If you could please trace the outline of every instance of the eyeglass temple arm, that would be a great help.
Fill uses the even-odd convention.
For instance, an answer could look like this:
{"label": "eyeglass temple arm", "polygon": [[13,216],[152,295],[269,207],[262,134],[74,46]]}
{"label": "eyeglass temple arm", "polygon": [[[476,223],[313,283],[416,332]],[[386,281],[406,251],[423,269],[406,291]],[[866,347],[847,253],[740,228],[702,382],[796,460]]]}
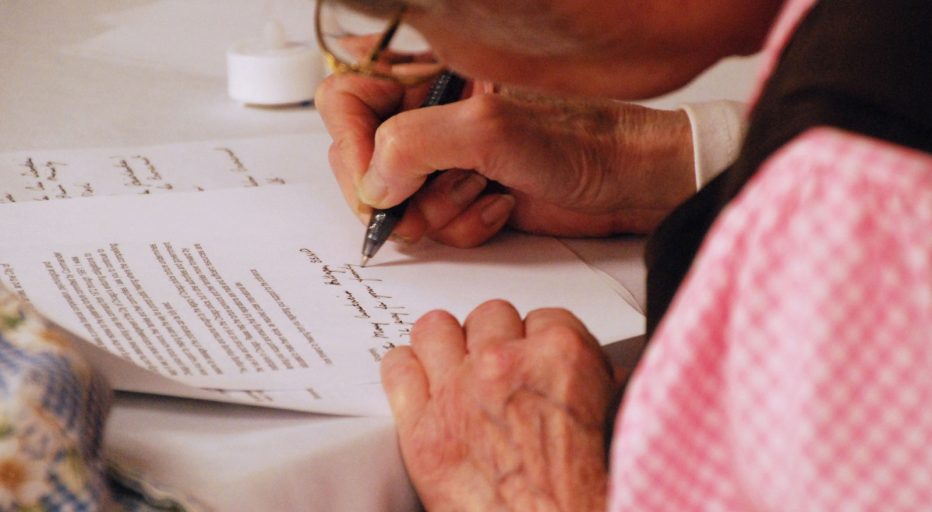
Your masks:
{"label": "eyeglass temple arm", "polygon": [[373,63],[388,46],[396,33],[400,25],[401,19],[405,11],[405,7],[402,7],[391,20],[388,28],[382,36],[379,41],[366,58],[363,65],[367,66]]}

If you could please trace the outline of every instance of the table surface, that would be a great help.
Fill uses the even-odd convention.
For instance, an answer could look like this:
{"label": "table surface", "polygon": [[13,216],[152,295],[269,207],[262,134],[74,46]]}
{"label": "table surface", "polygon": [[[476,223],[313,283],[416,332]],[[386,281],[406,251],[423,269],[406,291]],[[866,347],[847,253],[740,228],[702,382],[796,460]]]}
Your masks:
{"label": "table surface", "polygon": [[[261,30],[261,20],[270,14],[286,20],[286,28],[294,39],[308,39],[313,5],[305,0],[254,1],[244,0],[122,0],[118,8],[106,0],[71,2],[63,0],[1,0],[0,5],[0,112],[0,151],[127,146],[324,131],[321,120],[312,107],[246,108],[227,98],[223,69],[224,47]],[[105,448],[109,458],[167,488],[185,493],[216,510],[279,510],[365,511],[418,509],[416,497],[404,472],[390,418],[334,417],[154,396],[118,394],[108,425]],[[620,240],[609,247],[598,241],[575,241],[572,248],[622,284],[639,304],[645,303],[639,239]],[[753,62],[732,60],[684,91],[646,104],[669,108],[686,99],[744,98],[749,92],[747,81],[729,79],[734,75],[746,75]],[[630,354],[635,344],[615,349]]]}

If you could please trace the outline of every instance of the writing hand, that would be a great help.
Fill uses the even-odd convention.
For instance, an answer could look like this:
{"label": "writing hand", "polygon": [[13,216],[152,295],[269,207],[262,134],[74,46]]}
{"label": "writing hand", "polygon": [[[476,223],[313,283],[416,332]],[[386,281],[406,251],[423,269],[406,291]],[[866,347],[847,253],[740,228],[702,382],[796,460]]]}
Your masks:
{"label": "writing hand", "polygon": [[427,510],[551,510],[576,511],[603,510],[606,491],[605,438],[606,413],[615,387],[608,364],[595,341],[580,322],[566,310],[546,309],[530,312],[523,321],[510,303],[491,300],[475,309],[461,326],[450,314],[438,311],[427,314],[414,324],[411,346],[392,349],[382,361],[382,378],[396,421],[402,455],[413,482]]}
{"label": "writing hand", "polygon": [[[387,207],[414,193],[409,213],[395,231],[412,241],[425,235],[455,246],[478,245],[496,233],[509,219],[512,226],[530,232],[570,236],[600,236],[623,232],[647,232],[671,209],[694,191],[692,151],[688,120],[683,112],[661,111],[613,101],[597,100],[564,100],[511,92],[503,94],[477,94],[454,104],[393,114],[417,103],[409,97],[416,94],[397,85],[354,76],[332,76],[319,89],[316,102],[333,140],[331,164],[347,200],[363,217],[369,211],[356,192],[360,188],[371,206]],[[436,169],[454,169],[421,188],[426,176]],[[490,180],[501,186],[485,189]],[[384,198],[376,191],[383,182]]]}

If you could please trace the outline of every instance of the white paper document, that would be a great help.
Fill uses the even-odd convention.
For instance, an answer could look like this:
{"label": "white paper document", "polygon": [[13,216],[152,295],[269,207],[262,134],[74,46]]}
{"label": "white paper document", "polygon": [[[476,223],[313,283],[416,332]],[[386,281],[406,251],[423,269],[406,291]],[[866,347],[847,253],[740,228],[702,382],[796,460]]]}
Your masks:
{"label": "white paper document", "polygon": [[[373,413],[386,411],[379,387],[378,363],[390,347],[408,342],[413,321],[435,307],[448,310],[462,320],[478,304],[492,298],[508,299],[523,313],[539,307],[566,307],[578,315],[603,344],[643,333],[643,319],[603,279],[555,239],[506,233],[481,248],[460,250],[425,241],[409,248],[387,244],[367,268],[358,267],[363,228],[348,210],[327,168],[304,161],[293,146],[290,151],[255,159],[262,171],[249,171],[259,183],[273,172],[289,173],[284,181],[305,183],[167,194],[139,193],[104,196],[102,190],[139,190],[135,183],[127,187],[120,167],[104,169],[92,184],[98,197],[60,201],[19,201],[0,205],[0,226],[5,238],[0,250],[0,281],[31,301],[46,316],[100,348],[134,365],[109,375],[119,389],[207,398],[294,409],[341,413]],[[246,166],[248,142],[224,152],[204,145],[189,147],[187,164],[172,168],[154,156],[146,157],[165,180],[223,187],[223,170],[235,156]],[[220,164],[189,165],[201,154],[219,157]],[[75,155],[62,155],[60,167],[77,170]],[[189,394],[169,389],[176,382],[194,388]],[[149,370],[148,378],[131,376],[135,366]],[[154,374],[170,379],[160,388]],[[177,159],[181,152],[162,147]]]}
{"label": "white paper document", "polygon": [[305,182],[324,182],[331,179],[327,160],[328,136],[319,134],[301,134],[249,139],[210,141],[131,148],[109,148],[70,150],[25,151],[0,154],[0,203],[39,201],[108,195],[147,195],[181,191],[200,191],[227,188],[246,188],[269,185]]}

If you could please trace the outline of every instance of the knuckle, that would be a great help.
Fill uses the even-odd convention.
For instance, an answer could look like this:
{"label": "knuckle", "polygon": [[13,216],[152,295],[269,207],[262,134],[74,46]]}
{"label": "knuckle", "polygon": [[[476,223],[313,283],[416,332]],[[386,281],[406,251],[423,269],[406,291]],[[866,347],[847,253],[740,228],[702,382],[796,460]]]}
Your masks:
{"label": "knuckle", "polygon": [[474,309],[473,313],[481,315],[494,313],[505,310],[513,310],[514,308],[511,303],[503,299],[491,299],[482,303]]}
{"label": "knuckle", "polygon": [[513,345],[506,343],[500,344],[492,344],[483,346],[476,354],[476,360],[478,363],[479,369],[476,374],[477,380],[484,381],[486,384],[491,383],[507,381],[514,375],[519,364],[519,359],[513,349]]}
{"label": "knuckle", "polygon": [[421,316],[412,326],[411,337],[411,345],[420,345],[428,338],[433,326],[437,325],[443,322],[456,321],[454,317],[446,311],[437,309],[430,311]]}
{"label": "knuckle", "polygon": [[515,311],[513,306],[509,302],[502,299],[492,299],[482,303],[473,309],[468,315],[465,322],[470,323],[483,322],[486,317],[494,316],[502,313],[506,313]]}
{"label": "knuckle", "polygon": [[463,113],[468,119],[474,122],[482,122],[495,117],[498,109],[498,102],[494,95],[479,95],[471,97],[463,103]]}
{"label": "knuckle", "polygon": [[574,353],[586,347],[586,341],[580,332],[576,329],[565,324],[560,323],[547,326],[541,332],[541,337],[545,340],[556,350],[566,353]]}
{"label": "knuckle", "polygon": [[387,120],[376,129],[375,136],[375,157],[379,159],[379,168],[384,174],[388,175],[392,174],[393,170],[399,168],[398,164],[404,161],[406,153],[405,140],[402,123],[398,122],[398,115]]}
{"label": "knuckle", "polygon": [[464,125],[470,127],[470,133],[476,148],[483,148],[474,155],[477,168],[482,170],[483,174],[492,179],[500,179],[500,174],[513,167],[515,141],[521,139],[523,119],[520,113],[514,109],[507,99],[495,94],[486,94],[470,98],[464,112]]}
{"label": "knuckle", "polygon": [[410,380],[419,370],[412,362],[412,356],[409,347],[398,347],[386,353],[382,360],[380,367],[380,371],[383,382],[386,387],[390,389],[395,387],[401,383]]}
{"label": "knuckle", "polygon": [[447,321],[451,319],[452,315],[448,312],[444,310],[439,309],[435,309],[428,312],[423,315],[417,320],[416,324],[420,324],[425,325],[435,323],[442,321]]}
{"label": "knuckle", "polygon": [[[485,344],[476,351],[476,358],[483,367],[490,368],[500,368],[509,362],[510,357],[511,347],[504,343]],[[494,374],[500,373],[498,372],[491,372]]]}
{"label": "knuckle", "polygon": [[576,317],[567,309],[558,307],[545,307],[532,310],[528,315],[528,317],[555,317],[563,319]]}
{"label": "knuckle", "polygon": [[329,147],[328,154],[328,160],[334,174],[342,174],[345,170],[345,161],[344,157],[345,149],[345,144],[344,140],[337,137]]}
{"label": "knuckle", "polygon": [[594,341],[581,331],[566,324],[555,324],[546,327],[540,332],[541,349],[547,353],[548,358],[558,363],[553,368],[559,368],[571,375],[587,376],[586,378],[604,377],[610,380],[609,373],[610,366],[604,354]]}
{"label": "knuckle", "polygon": [[331,116],[339,116],[343,114],[342,110],[335,107],[341,102],[334,100],[342,95],[349,93],[351,94],[353,89],[351,86],[347,76],[338,74],[332,74],[322,80],[315,90],[314,99],[314,106],[325,118]]}
{"label": "knuckle", "polygon": [[511,116],[507,115],[507,109],[505,101],[499,95],[489,94],[471,97],[464,107],[464,115],[471,126],[479,126],[483,132],[489,133],[489,138],[494,138],[507,132],[510,125]]}
{"label": "knuckle", "polygon": [[333,94],[335,79],[336,81],[335,75],[330,75],[322,81],[315,90],[314,101],[315,107],[319,110],[327,105],[327,98]]}
{"label": "knuckle", "polygon": [[410,347],[399,346],[387,351],[383,357],[381,363],[381,371],[386,374],[396,371],[398,367],[403,366],[404,361],[410,357]]}
{"label": "knuckle", "polygon": [[545,325],[555,325],[572,326],[577,327],[576,332],[583,326],[574,314],[565,308],[553,307],[535,309],[528,313],[526,321],[538,323]]}

